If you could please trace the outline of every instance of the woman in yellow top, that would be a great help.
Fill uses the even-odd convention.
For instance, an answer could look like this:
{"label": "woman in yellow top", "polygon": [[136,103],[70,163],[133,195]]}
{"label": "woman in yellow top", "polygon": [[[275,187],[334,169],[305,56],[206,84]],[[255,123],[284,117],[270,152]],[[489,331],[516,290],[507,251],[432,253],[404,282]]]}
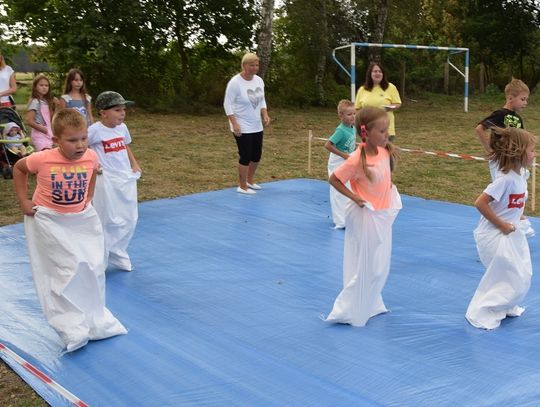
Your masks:
{"label": "woman in yellow top", "polygon": [[402,103],[397,88],[387,80],[383,69],[381,65],[376,63],[371,63],[367,69],[365,81],[358,91],[356,96],[355,107],[357,110],[369,106],[382,108],[386,110],[390,121],[388,131],[390,141],[394,141],[395,135],[395,122],[393,110],[399,109]]}

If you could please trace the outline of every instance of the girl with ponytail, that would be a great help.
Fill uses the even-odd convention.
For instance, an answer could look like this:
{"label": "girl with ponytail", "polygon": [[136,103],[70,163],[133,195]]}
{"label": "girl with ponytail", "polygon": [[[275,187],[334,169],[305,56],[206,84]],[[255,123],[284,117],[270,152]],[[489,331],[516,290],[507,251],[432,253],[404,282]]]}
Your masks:
{"label": "girl with ponytail", "polygon": [[532,134],[522,129],[508,127],[492,129],[496,137],[492,137],[492,151],[489,159],[497,165],[498,175],[486,188],[475,201],[475,205],[482,216],[474,233],[477,248],[480,259],[486,270],[467,309],[466,318],[473,327],[484,329],[496,329],[506,317],[518,317],[526,310],[520,306],[531,286],[532,268],[530,252],[526,234],[530,224],[526,219],[522,219],[527,197],[527,181],[523,175],[527,167],[531,166],[536,155],[535,150],[536,140]]}
{"label": "girl with ponytail", "polygon": [[[389,120],[385,110],[373,107],[367,107],[358,111],[355,121],[357,132],[362,138],[361,146],[339,167],[330,175],[329,182],[338,191],[350,199],[345,212],[345,232],[343,270],[343,288],[335,301],[332,311],[326,320],[330,322],[350,324],[354,326],[364,326],[371,317],[388,311],[383,302],[381,294],[389,272],[392,243],[392,225],[402,205],[399,194],[391,179],[391,172],[394,166],[395,156],[388,134]],[[344,185],[350,181],[351,190]]]}

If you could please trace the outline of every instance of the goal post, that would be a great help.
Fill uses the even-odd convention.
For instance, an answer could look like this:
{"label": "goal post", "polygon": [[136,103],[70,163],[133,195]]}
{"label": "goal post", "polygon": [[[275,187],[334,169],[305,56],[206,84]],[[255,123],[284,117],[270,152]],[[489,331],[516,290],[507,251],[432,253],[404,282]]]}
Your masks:
{"label": "goal post", "polygon": [[[354,101],[356,94],[356,47],[369,47],[390,48],[421,49],[435,51],[444,51],[448,52],[447,63],[464,78],[464,111],[468,112],[469,78],[469,48],[432,46],[416,45],[395,44],[373,43],[360,42],[362,43],[353,43],[335,48],[332,53],[333,58],[335,62],[351,79],[351,100]],[[336,50],[350,48],[350,69],[348,69],[336,58]],[[450,55],[459,54],[464,52],[464,73],[450,61]]]}

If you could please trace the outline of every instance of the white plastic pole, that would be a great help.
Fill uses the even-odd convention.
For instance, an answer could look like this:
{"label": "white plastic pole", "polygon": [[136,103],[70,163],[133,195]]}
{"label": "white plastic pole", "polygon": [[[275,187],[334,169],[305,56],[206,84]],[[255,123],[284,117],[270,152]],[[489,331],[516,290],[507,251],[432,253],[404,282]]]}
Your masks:
{"label": "white plastic pole", "polygon": [[469,51],[468,49],[465,53],[465,67],[464,94],[464,112],[468,112],[468,104],[469,84]]}
{"label": "white plastic pole", "polygon": [[313,137],[312,130],[309,130],[308,137],[308,174],[311,175],[311,165],[312,147],[312,141]]}
{"label": "white plastic pole", "polygon": [[536,186],[536,166],[537,168],[536,161],[536,156],[533,161],[532,170],[532,174],[531,181],[532,185],[531,190],[532,195],[531,200],[531,208],[533,212],[535,210],[535,206]]}
{"label": "white plastic pole", "polygon": [[352,43],[350,47],[351,69],[350,73],[351,81],[351,99],[350,99],[353,103],[355,102],[356,94],[356,87],[355,83],[356,81],[355,77],[356,69],[355,63],[356,47],[354,43]]}

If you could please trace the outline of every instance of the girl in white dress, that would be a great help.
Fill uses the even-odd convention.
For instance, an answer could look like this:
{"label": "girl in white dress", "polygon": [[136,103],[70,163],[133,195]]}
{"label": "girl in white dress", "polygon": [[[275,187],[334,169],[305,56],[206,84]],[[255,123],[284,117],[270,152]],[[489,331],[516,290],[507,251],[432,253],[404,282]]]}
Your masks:
{"label": "girl in white dress", "polygon": [[[349,324],[355,326],[364,326],[371,317],[387,311],[381,295],[389,272],[392,244],[392,225],[401,207],[401,202],[399,194],[391,179],[391,172],[393,167],[394,155],[388,132],[389,120],[384,109],[368,107],[362,109],[357,113],[355,125],[362,138],[362,145],[347,160],[330,175],[329,182],[336,190],[349,198],[345,214],[345,231],[343,269],[343,288],[336,299],[332,311],[325,320],[332,322]],[[351,190],[345,186],[350,180]]]}
{"label": "girl in white dress", "polygon": [[532,275],[532,267],[529,248],[526,236],[527,224],[521,220],[527,196],[527,182],[521,174],[523,169],[532,164],[535,156],[535,137],[530,133],[522,129],[509,127],[493,129],[501,137],[494,145],[494,150],[489,158],[497,163],[501,175],[490,184],[476,200],[475,205],[482,216],[474,235],[480,259],[486,270],[468,307],[465,318],[476,328],[489,329],[497,328],[504,318],[520,316],[525,310],[519,306],[529,289]]}

